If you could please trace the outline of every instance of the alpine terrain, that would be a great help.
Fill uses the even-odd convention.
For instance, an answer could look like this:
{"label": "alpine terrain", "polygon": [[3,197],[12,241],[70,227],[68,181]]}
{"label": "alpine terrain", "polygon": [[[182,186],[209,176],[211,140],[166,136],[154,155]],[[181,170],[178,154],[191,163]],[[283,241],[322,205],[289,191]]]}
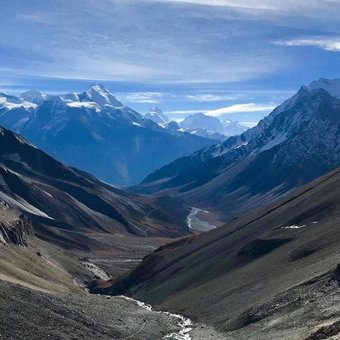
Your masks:
{"label": "alpine terrain", "polygon": [[163,128],[120,102],[103,86],[96,84],[81,94],[71,93],[57,96],[44,95],[37,91],[25,92],[20,98],[0,93],[0,124],[9,129],[21,134],[36,146],[65,163],[91,173],[103,180],[114,184],[125,185],[139,183],[147,174],[169,162],[207,146],[217,144],[216,140],[195,136],[188,133],[179,131],[173,132]]}
{"label": "alpine terrain", "polygon": [[260,121],[257,126],[246,131],[241,135],[228,138],[224,143],[206,148],[197,152],[190,156],[181,158],[165,166],[146,177],[142,183],[132,190],[147,193],[170,193],[186,201],[193,206],[205,208],[213,210],[217,209],[229,219],[268,203],[293,189],[298,187],[334,169],[340,165],[340,101],[324,89],[314,85],[315,89],[304,85],[295,95],[276,108],[269,116]]}

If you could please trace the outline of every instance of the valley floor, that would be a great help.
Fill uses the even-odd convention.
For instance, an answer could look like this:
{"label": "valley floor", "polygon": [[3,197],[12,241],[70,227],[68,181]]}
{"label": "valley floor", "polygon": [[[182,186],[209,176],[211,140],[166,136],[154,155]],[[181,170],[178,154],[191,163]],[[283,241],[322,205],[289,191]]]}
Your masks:
{"label": "valley floor", "polygon": [[[172,333],[179,333],[178,319],[167,314],[150,311],[137,305],[133,302],[119,297],[110,297],[85,293],[51,294],[44,292],[30,289],[4,281],[0,281],[0,340],[39,340],[43,339],[64,340],[88,340],[97,339],[110,340],[114,339],[151,340],[159,340]],[[200,324],[195,326],[190,336],[184,339],[199,340],[204,339],[219,340],[226,339],[212,328]],[[175,337],[166,339],[182,339]]]}

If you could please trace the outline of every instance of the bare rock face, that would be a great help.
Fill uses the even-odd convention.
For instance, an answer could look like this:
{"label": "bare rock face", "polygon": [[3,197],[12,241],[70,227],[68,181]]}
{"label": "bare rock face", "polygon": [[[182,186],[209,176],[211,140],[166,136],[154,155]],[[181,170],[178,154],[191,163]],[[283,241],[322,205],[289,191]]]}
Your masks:
{"label": "bare rock face", "polygon": [[19,246],[27,246],[27,237],[31,234],[32,230],[32,226],[30,220],[29,222],[22,214],[18,220],[10,222],[4,221],[6,222],[0,221],[0,242],[8,244],[11,244]]}
{"label": "bare rock face", "polygon": [[339,288],[340,286],[340,264],[338,264],[334,272],[334,276],[336,281],[337,281]]}

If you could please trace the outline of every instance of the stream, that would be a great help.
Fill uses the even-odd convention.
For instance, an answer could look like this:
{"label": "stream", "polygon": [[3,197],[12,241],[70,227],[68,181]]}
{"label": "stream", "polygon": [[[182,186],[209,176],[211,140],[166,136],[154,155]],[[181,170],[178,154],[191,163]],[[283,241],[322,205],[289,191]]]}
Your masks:
{"label": "stream", "polygon": [[189,228],[190,229],[196,231],[202,232],[206,232],[216,228],[217,227],[207,222],[200,219],[198,215],[204,213],[206,214],[210,212],[198,208],[192,207],[190,213],[187,217],[187,224]]}
{"label": "stream", "polygon": [[174,314],[169,312],[159,311],[153,310],[152,306],[141,301],[128,297],[121,295],[123,296],[117,296],[119,297],[127,300],[132,301],[138,305],[139,306],[147,310],[152,312],[164,314],[175,318],[178,320],[178,326],[181,328],[179,332],[175,332],[168,334],[163,337],[164,340],[166,339],[171,340],[192,340],[190,333],[192,330],[193,323],[190,319],[178,314]]}

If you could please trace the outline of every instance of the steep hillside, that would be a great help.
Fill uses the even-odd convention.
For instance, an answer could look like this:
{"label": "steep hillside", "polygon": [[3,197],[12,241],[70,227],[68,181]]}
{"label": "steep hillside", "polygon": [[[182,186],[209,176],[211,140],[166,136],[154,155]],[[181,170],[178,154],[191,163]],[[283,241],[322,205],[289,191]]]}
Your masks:
{"label": "steep hillside", "polygon": [[[102,182],[90,175],[73,168],[65,166],[30,144],[20,136],[0,127],[0,206],[1,210],[0,233],[0,243],[16,245],[27,245],[27,239],[33,238],[37,242],[45,241],[41,247],[50,249],[45,253],[58,253],[60,249],[67,252],[66,260],[72,254],[79,258],[86,258],[97,264],[112,276],[118,275],[131,268],[146,254],[173,238],[179,237],[190,233],[185,220],[190,210],[179,202],[166,197],[156,199],[130,194]],[[22,256],[17,257],[5,251],[1,260],[10,261],[12,268],[20,267]],[[77,259],[76,264],[82,266]],[[29,268],[26,263],[23,268]],[[15,252],[20,251],[20,246]]]}
{"label": "steep hillside", "polygon": [[247,339],[306,339],[322,339],[339,333],[339,312],[340,304],[339,295],[340,277],[339,273],[340,239],[340,168],[298,190],[277,202],[205,234],[180,240],[160,248],[150,256],[145,257],[142,263],[134,270],[119,280],[106,282],[98,282],[92,291],[108,294],[126,294],[146,301],[160,308],[176,311],[214,325],[226,333],[226,338]]}
{"label": "steep hillside", "polygon": [[221,144],[207,148],[169,164],[151,174],[134,190],[142,192],[170,192],[186,200],[193,205],[217,209],[224,213],[228,218],[234,217],[257,206],[267,203],[292,189],[300,186],[334,169],[340,165],[340,101],[321,88],[313,90],[307,87],[302,87],[297,94],[278,107],[255,127],[236,137],[231,137]]}

